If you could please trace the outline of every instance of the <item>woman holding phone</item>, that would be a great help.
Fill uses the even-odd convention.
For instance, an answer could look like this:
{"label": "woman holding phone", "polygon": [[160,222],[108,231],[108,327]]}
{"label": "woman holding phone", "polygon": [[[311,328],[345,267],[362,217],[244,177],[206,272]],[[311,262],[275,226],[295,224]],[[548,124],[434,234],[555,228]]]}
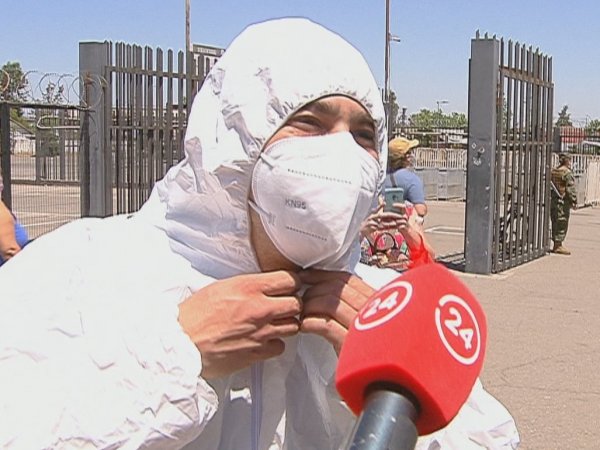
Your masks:
{"label": "woman holding phone", "polygon": [[429,263],[434,262],[435,258],[435,253],[427,241],[415,207],[409,202],[394,202],[394,195],[385,195],[380,198],[379,206],[367,219],[364,223],[361,232],[361,261],[366,264],[395,269],[401,271]]}

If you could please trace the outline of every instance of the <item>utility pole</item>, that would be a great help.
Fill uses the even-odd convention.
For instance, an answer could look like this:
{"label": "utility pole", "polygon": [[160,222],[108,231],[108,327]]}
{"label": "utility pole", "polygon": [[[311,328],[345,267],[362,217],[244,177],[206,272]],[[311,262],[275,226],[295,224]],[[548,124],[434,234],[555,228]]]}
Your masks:
{"label": "utility pole", "polygon": [[400,39],[396,36],[392,35],[390,31],[390,0],[386,0],[386,25],[385,38],[384,85],[384,89],[383,98],[387,120],[388,138],[392,137],[394,124],[392,119],[391,90],[390,84],[391,64],[391,51],[390,42],[400,42]]}
{"label": "utility pole", "polygon": [[192,70],[193,64],[192,47],[190,31],[190,11],[191,7],[190,4],[191,0],[185,0],[185,38],[186,44],[185,59],[184,59],[186,67],[185,88],[185,96],[186,100],[185,105],[187,116],[188,118],[191,111],[193,92]]}
{"label": "utility pole", "polygon": [[190,0],[185,0],[185,33],[186,49],[186,53],[190,53],[192,49],[190,31]]}
{"label": "utility pole", "polygon": [[440,129],[442,126],[442,110],[440,105],[447,104],[450,102],[446,100],[438,100],[436,101],[437,105],[437,125],[436,123],[438,130],[436,136],[436,148],[439,148],[439,143],[441,135],[441,133]]}
{"label": "utility pole", "polygon": [[386,18],[385,43],[385,58],[384,62],[385,66],[384,81],[384,103],[386,107],[386,113],[390,112],[389,111],[390,89],[390,0],[386,0],[386,12],[385,10]]}

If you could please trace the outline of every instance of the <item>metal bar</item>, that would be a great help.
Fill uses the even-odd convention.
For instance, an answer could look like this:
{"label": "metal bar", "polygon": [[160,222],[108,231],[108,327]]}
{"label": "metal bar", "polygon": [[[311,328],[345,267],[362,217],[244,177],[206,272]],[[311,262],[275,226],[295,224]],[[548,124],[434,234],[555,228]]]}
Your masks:
{"label": "metal bar", "polygon": [[144,127],[143,148],[144,152],[146,169],[145,172],[146,176],[145,183],[146,183],[143,202],[149,197],[154,181],[154,167],[153,163],[154,157],[153,121],[153,105],[154,107],[153,96],[154,82],[153,77],[146,72],[146,69],[151,69],[153,65],[153,53],[152,48],[146,46],[145,71],[145,79],[146,77],[145,90]]}
{"label": "metal bar", "polygon": [[[520,265],[523,261],[523,234],[524,232],[523,221],[519,219],[522,217],[523,209],[523,168],[525,140],[524,117],[526,113],[525,108],[525,98],[526,92],[524,80],[519,80],[519,145],[517,167],[517,174],[518,178],[517,185],[517,210],[519,218],[515,223],[517,231],[517,246],[518,250],[516,263]],[[525,47],[517,44],[517,53],[519,56],[518,66],[519,70],[523,71],[525,62]]]}
{"label": "metal bar", "polygon": [[465,268],[466,272],[487,274],[492,271],[492,256],[494,207],[495,187],[494,156],[496,152],[497,114],[497,87],[499,72],[499,45],[496,39],[476,39],[471,40],[471,57],[469,73],[469,128],[467,174],[467,196],[465,220]]}
{"label": "metal bar", "polygon": [[136,137],[135,156],[135,166],[136,170],[135,185],[136,196],[135,194],[134,210],[138,210],[144,201],[143,196],[143,187],[144,183],[143,170],[144,165],[143,150],[143,77],[142,73],[143,63],[142,54],[142,46],[135,45],[134,48],[135,62],[134,66],[136,70],[135,83],[135,102],[134,106],[135,112]]}
{"label": "metal bar", "polygon": [[[124,141],[124,132],[123,127],[125,118],[124,101],[124,74],[113,71],[115,79],[115,101],[116,129],[113,134],[115,150],[115,173],[116,203],[116,211],[118,215],[124,212],[123,208],[125,203],[124,192],[124,165],[123,163],[125,155]],[[123,63],[123,43],[117,43],[115,50],[115,64],[118,66]]]}
{"label": "metal bar", "polygon": [[536,109],[535,145],[535,201],[534,203],[535,215],[534,219],[535,223],[535,231],[533,234],[532,246],[537,258],[537,256],[541,241],[540,236],[542,221],[540,217],[540,213],[542,209],[541,204],[542,185],[541,178],[542,171],[541,168],[541,148],[543,144],[542,139],[542,131],[543,111],[541,106],[543,93],[541,83],[538,81],[542,79],[542,64],[540,52],[536,50],[535,59],[536,84],[535,88],[536,92],[536,99],[535,103]]}
{"label": "metal bar", "polygon": [[[500,69],[500,76],[497,84],[496,103],[496,148],[493,156],[494,160],[494,178],[495,180],[493,218],[494,232],[492,255],[492,272],[496,272],[500,269],[504,259],[504,236],[500,236],[500,219],[501,215],[500,208],[503,191],[502,182],[502,151],[505,141],[503,137],[504,130],[503,125],[504,82],[505,78]],[[505,49],[503,39],[500,39],[499,46],[499,66],[501,69],[504,65],[504,53]]]}
{"label": "metal bar", "polygon": [[164,92],[164,77],[161,75],[164,68],[163,61],[163,51],[158,47],[156,55],[156,65],[161,74],[157,76],[156,83],[156,120],[155,131],[157,139],[157,146],[155,154],[155,172],[157,175],[157,180],[166,174],[163,166],[165,143],[165,135],[164,130],[165,126],[164,119],[164,100],[163,96]]}
{"label": "metal bar", "polygon": [[128,124],[132,127],[128,132],[128,143],[127,166],[128,183],[127,184],[127,212],[134,210],[135,184],[134,185],[135,169],[135,157],[134,153],[135,147],[135,137],[134,139],[135,130],[134,115],[135,111],[134,107],[135,83],[135,74],[131,71],[134,65],[134,53],[131,45],[127,45],[126,50],[127,54],[126,59],[126,64],[130,69],[127,79],[127,98]]}
{"label": "metal bar", "polygon": [[[523,199],[523,225],[524,229],[522,242],[524,261],[529,261],[529,253],[527,245],[530,228],[529,220],[530,192],[530,173],[531,137],[531,127],[532,123],[531,116],[532,103],[531,105],[532,93],[532,87],[530,83],[526,83],[525,112],[525,146],[524,150],[523,191],[524,196]],[[525,69],[529,75],[531,68],[531,48],[526,49],[526,59]]]}
{"label": "metal bar", "polygon": [[[519,90],[520,80],[511,76],[512,86],[511,94],[513,98],[509,98],[507,102],[508,107],[512,112],[512,122],[511,127],[512,131],[510,152],[511,156],[510,175],[510,192],[509,205],[512,217],[510,221],[509,246],[510,256],[509,267],[512,267],[515,263],[518,250],[517,241],[518,238],[517,221],[511,220],[517,217],[520,213],[517,207],[517,174],[516,169],[520,155],[518,142],[519,136],[517,132],[520,117],[518,108],[519,104]],[[514,43],[511,42],[509,59],[512,69],[517,68],[519,63],[519,56],[518,43],[516,49]]]}
{"label": "metal bar", "polygon": [[551,155],[553,146],[551,121],[553,116],[553,96],[552,73],[552,58],[547,58],[547,81],[549,81],[551,86],[548,90],[547,111],[546,142],[547,140],[546,151],[545,174],[545,186],[544,191],[545,195],[544,200],[545,209],[544,214],[544,250],[549,252],[549,246],[550,234],[549,230],[550,214],[550,184],[551,162]]}
{"label": "metal bar", "polygon": [[11,169],[11,162],[10,113],[11,105],[3,101],[0,105],[0,149],[2,172],[1,171],[4,187],[2,191],[2,201],[10,210],[12,206]]}
{"label": "metal bar", "polygon": [[[178,83],[177,122],[177,135],[178,161],[184,157],[184,131],[187,121],[187,116],[186,121],[184,124],[184,103],[186,99],[184,97],[185,90],[184,79],[178,78]],[[178,54],[178,70],[180,73],[184,71],[184,54],[180,51]]]}
{"label": "metal bar", "polygon": [[167,79],[167,88],[166,111],[166,164],[167,168],[173,165],[174,146],[173,148],[173,78],[171,75],[173,71],[173,51],[168,49],[167,58],[167,69],[169,75]]}
{"label": "metal bar", "polygon": [[63,110],[73,110],[86,111],[90,109],[89,107],[85,106],[69,104],[50,104],[46,103],[24,102],[20,102],[2,101],[3,104],[6,104],[11,107],[38,109]]}
{"label": "metal bar", "polygon": [[79,48],[80,72],[84,78],[84,83],[87,87],[80,97],[85,99],[87,105],[93,105],[93,109],[90,113],[89,120],[89,126],[95,128],[90,134],[90,146],[89,150],[90,176],[89,182],[90,196],[90,215],[96,217],[104,217],[112,214],[112,195],[110,183],[110,155],[106,148],[107,139],[105,133],[106,118],[110,116],[110,111],[106,110],[107,101],[110,109],[110,98],[103,97],[103,89],[100,82],[105,75],[105,68],[110,62],[110,42],[81,42]]}

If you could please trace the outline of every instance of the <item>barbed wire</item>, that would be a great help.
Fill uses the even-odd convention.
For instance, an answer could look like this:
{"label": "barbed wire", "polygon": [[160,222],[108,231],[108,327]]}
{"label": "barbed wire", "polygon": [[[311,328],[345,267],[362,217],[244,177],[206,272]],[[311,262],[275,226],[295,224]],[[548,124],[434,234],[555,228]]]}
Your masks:
{"label": "barbed wire", "polygon": [[35,103],[47,105],[76,105],[80,107],[92,109],[98,105],[102,100],[104,89],[108,84],[105,78],[97,75],[49,72],[42,72],[35,70],[25,72],[17,79],[4,69],[0,69],[0,99],[17,103]]}

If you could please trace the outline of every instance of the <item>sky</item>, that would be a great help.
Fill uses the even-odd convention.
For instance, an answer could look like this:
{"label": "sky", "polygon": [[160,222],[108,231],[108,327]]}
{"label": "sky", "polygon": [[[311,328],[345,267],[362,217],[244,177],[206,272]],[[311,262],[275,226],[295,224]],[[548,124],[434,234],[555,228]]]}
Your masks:
{"label": "sky", "polygon": [[[573,121],[583,126],[586,120],[600,119],[600,0],[390,0],[391,33],[401,39],[392,43],[390,81],[400,107],[406,107],[409,115],[423,109],[437,110],[438,101],[444,113],[459,112],[467,114],[468,100],[468,65],[471,41],[477,30],[532,46],[553,59],[554,117],[566,105]],[[24,71],[36,71],[45,73],[76,74],[78,70],[78,42],[83,41],[114,41],[178,50],[185,48],[185,0],[105,0],[94,2],[87,0],[0,0],[0,66],[9,61],[19,61]],[[191,39],[193,43],[225,47],[249,24],[276,17],[299,16],[310,18],[344,37],[363,53],[380,85],[384,86],[385,0],[191,0]]]}

